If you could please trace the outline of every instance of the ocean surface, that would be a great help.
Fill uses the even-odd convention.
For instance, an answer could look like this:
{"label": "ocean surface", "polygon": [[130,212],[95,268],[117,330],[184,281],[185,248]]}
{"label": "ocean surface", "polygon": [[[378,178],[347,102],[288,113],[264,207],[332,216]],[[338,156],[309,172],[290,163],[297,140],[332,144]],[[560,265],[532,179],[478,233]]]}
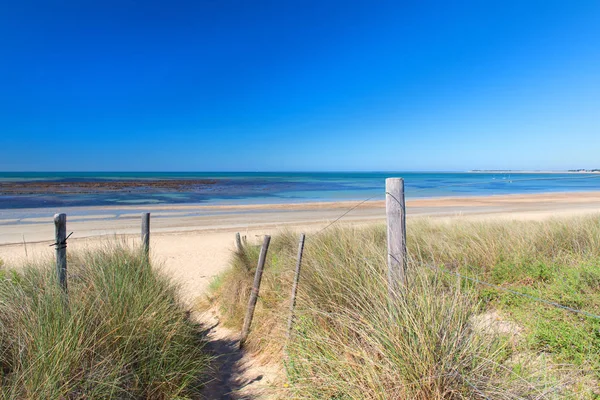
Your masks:
{"label": "ocean surface", "polygon": [[197,190],[178,191],[139,187],[132,191],[119,191],[111,193],[38,194],[0,194],[0,208],[5,210],[14,209],[91,206],[136,206],[168,204],[261,204],[356,200],[384,199],[384,180],[389,177],[401,177],[405,179],[406,194],[407,198],[422,198],[456,196],[485,196],[489,195],[567,192],[600,191],[600,174],[574,173],[485,173],[481,172],[469,173],[398,172],[322,173],[192,173],[188,172],[98,173],[0,173],[0,193],[4,184],[19,185],[25,182],[61,182],[66,186],[74,182],[144,181],[170,179],[215,179],[215,183]]}

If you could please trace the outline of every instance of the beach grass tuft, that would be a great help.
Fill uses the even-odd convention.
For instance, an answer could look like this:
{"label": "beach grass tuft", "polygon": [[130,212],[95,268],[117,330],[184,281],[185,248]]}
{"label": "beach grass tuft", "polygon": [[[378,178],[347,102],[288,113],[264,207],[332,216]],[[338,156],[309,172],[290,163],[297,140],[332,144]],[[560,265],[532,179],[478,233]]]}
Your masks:
{"label": "beach grass tuft", "polygon": [[154,399],[186,398],[197,394],[208,360],[203,350],[204,341],[197,326],[189,320],[186,310],[178,301],[177,287],[150,264],[141,252],[119,243],[110,243],[101,248],[68,254],[68,298],[59,287],[52,262],[32,264],[17,268],[3,267],[0,273],[0,365],[2,369],[2,399],[81,399],[85,398]]}

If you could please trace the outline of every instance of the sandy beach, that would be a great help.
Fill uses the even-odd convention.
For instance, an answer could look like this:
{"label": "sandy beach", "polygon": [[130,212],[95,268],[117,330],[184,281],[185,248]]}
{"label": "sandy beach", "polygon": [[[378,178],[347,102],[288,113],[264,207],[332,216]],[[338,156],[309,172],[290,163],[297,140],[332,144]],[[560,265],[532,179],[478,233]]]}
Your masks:
{"label": "sandy beach", "polygon": [[[283,229],[290,229],[311,233],[323,228],[357,205],[359,202],[322,202],[299,204],[208,206],[191,205],[150,206],[143,209],[152,213],[151,232],[151,247],[153,259],[164,266],[166,271],[182,284],[186,299],[192,299],[202,293],[212,278],[226,267],[230,252],[234,248],[234,232],[239,232],[251,241],[257,241],[263,234],[271,234]],[[133,244],[139,240],[140,224],[140,207],[80,207],[57,210],[19,210],[20,218],[1,217],[7,213],[0,213],[0,256],[7,265],[16,265],[26,260],[35,260],[53,256],[53,250],[50,246],[54,235],[53,214],[59,211],[68,214],[68,232],[73,232],[68,247],[74,250],[101,244],[119,237]],[[483,219],[497,218],[512,219],[538,219],[600,212],[600,192],[587,192],[477,197],[456,197],[407,200],[407,218],[425,217],[451,219],[456,218]],[[356,224],[383,223],[385,219],[385,201],[370,201],[362,204],[346,214],[335,224]]]}

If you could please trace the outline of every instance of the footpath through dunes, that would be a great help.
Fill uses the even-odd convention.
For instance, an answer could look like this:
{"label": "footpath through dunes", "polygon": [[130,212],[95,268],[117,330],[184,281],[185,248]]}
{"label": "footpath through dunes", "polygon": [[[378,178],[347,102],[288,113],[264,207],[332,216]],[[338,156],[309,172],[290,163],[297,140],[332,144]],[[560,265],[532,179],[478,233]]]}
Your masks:
{"label": "footpath through dunes", "polygon": [[[201,313],[194,311],[195,305],[205,292],[212,278],[227,268],[234,246],[234,234],[230,232],[198,232],[194,234],[167,233],[151,235],[151,255],[154,265],[164,270],[180,288],[180,293],[186,309],[190,310],[192,320],[201,324],[208,342],[204,349],[213,360],[208,371],[208,383],[202,390],[203,399],[259,399],[274,383],[278,375],[276,367],[257,363],[251,355],[239,349],[239,333],[222,327],[216,314],[211,312]],[[24,260],[32,262],[50,259],[54,256],[54,249],[45,242],[0,246],[0,259],[8,265],[20,265]],[[136,237],[123,236],[119,238],[111,237],[92,237],[80,239],[68,239],[68,254],[75,254],[88,249],[100,248],[120,240],[125,241],[128,247],[138,247],[141,241]],[[258,230],[247,233],[259,235],[268,231]],[[267,232],[274,234],[275,230]]]}
{"label": "footpath through dunes", "polygon": [[[204,349],[213,360],[208,372],[209,380],[202,392],[203,399],[251,399],[270,398],[266,394],[276,381],[279,375],[278,367],[256,362],[252,356],[239,349],[239,332],[228,329],[221,326],[218,316],[211,312],[202,313],[194,311],[195,306],[200,298],[205,294],[212,279],[227,268],[234,249],[235,232],[226,231],[210,232],[160,233],[151,235],[151,255],[154,265],[160,266],[178,284],[183,301],[193,320],[201,324],[208,342]],[[9,265],[20,264],[23,260],[36,261],[51,259],[54,255],[54,248],[47,244],[53,241],[46,242],[0,245],[0,260]],[[119,237],[113,236],[103,237],[71,238],[68,242],[68,253],[72,254],[88,249],[100,248],[117,240],[125,241],[129,247],[139,246],[141,240],[136,236],[123,235]],[[247,237],[252,237],[275,233],[277,229],[250,229],[244,232]]]}

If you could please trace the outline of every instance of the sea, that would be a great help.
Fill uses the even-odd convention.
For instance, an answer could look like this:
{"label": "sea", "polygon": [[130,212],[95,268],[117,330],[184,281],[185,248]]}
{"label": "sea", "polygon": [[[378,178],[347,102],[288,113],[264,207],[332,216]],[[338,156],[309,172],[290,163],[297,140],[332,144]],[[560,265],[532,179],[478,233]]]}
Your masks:
{"label": "sea", "polygon": [[[15,173],[0,172],[0,210],[64,207],[115,206],[138,206],[178,204],[217,205],[248,204],[267,204],[373,200],[384,199],[385,178],[400,177],[405,179],[405,193],[408,198],[429,198],[455,196],[478,196],[567,192],[600,191],[600,173],[529,173],[507,172],[241,172],[40,172]],[[38,182],[61,182],[68,186],[71,182],[134,181],[165,180],[167,179],[212,179],[216,182],[196,190],[181,191],[138,188],[133,191],[119,191],[107,193],[27,194],[12,195],[2,194],[2,185],[7,183]]]}

